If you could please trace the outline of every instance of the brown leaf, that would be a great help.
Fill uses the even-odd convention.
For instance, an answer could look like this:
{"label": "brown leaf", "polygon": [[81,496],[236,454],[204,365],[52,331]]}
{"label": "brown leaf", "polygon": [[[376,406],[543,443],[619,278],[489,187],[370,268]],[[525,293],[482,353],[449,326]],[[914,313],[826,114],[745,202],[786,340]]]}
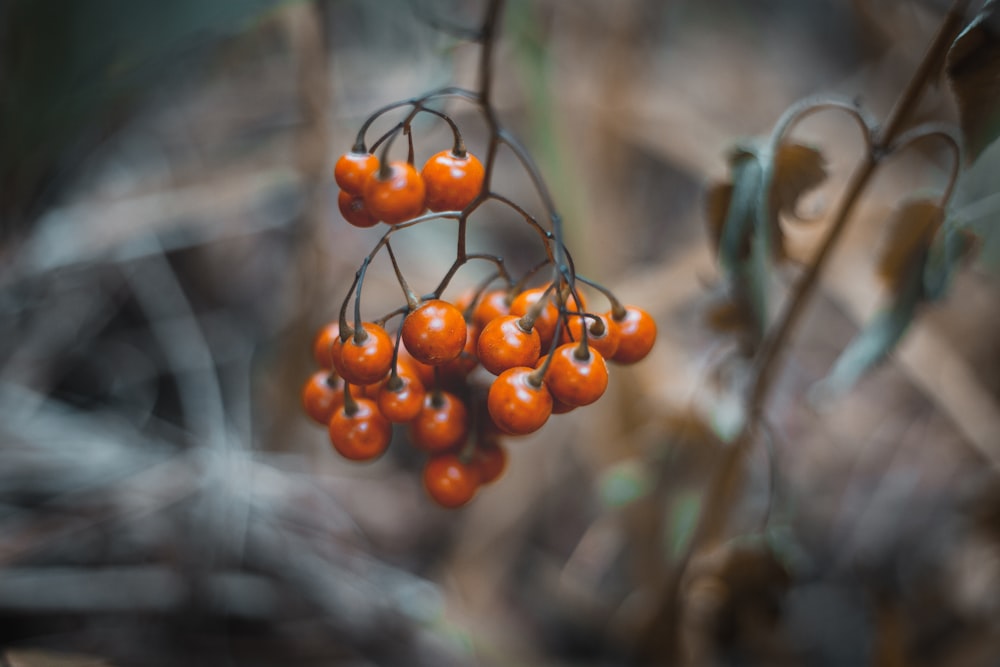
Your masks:
{"label": "brown leaf", "polygon": [[922,260],[930,247],[936,233],[944,218],[944,211],[936,201],[920,199],[904,203],[894,214],[886,226],[886,240],[877,264],[877,272],[880,277],[893,292],[898,292],[910,271],[922,265]]}
{"label": "brown leaf", "polygon": [[827,177],[826,162],[822,153],[818,150],[800,143],[785,143],[780,146],[774,161],[774,172],[771,189],[772,207],[779,213],[795,216],[797,202],[802,195],[823,183]]}
{"label": "brown leaf", "polygon": [[957,99],[967,162],[972,163],[1000,134],[1000,14],[997,10],[998,3],[994,0],[988,0],[980,13],[953,43],[946,60],[946,71]]}
{"label": "brown leaf", "polygon": [[774,158],[773,173],[771,188],[771,209],[768,222],[772,238],[772,254],[777,260],[786,258],[784,235],[779,219],[782,214],[798,219],[796,212],[798,201],[802,195],[820,185],[827,177],[824,155],[818,150],[800,143],[783,143]]}

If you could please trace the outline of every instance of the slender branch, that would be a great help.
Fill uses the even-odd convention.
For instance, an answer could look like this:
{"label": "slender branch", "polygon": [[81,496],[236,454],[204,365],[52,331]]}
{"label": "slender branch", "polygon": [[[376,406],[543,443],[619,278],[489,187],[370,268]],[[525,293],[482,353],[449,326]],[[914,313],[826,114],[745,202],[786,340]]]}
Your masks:
{"label": "slender branch", "polygon": [[[745,470],[744,461],[754,440],[785,349],[817,287],[824,268],[848,225],[852,212],[877,168],[899,136],[925,88],[939,70],[948,49],[961,27],[968,0],[955,0],[921,62],[893,108],[881,131],[873,138],[866,156],[853,173],[833,215],[831,226],[812,260],[794,288],[779,319],[766,337],[755,361],[746,398],[743,428],[725,451],[705,496],[705,502],[693,535],[673,572],[661,589],[661,606],[651,619],[639,649],[648,654],[662,645],[663,626],[672,627],[678,620],[681,583],[693,554],[720,539]],[[801,110],[784,116],[773,136],[780,138],[792,124],[804,115]]]}

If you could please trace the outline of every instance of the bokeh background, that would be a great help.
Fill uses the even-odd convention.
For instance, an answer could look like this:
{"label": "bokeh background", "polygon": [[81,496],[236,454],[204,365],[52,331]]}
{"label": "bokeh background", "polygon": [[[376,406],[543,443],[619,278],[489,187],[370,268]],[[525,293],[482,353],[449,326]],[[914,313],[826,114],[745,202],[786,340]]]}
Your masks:
{"label": "bokeh background", "polygon": [[[614,368],[609,391],[598,403],[551,420],[540,433],[508,442],[509,470],[463,510],[433,506],[419,485],[420,460],[400,430],[388,454],[371,465],[348,464],[331,450],[324,430],[301,414],[299,390],[312,370],[311,338],[335,314],[354,273],[380,232],[349,227],[339,216],[331,168],[371,109],[451,82],[474,86],[478,51],[455,31],[479,22],[483,0],[150,1],[7,0],[0,8],[0,663],[8,667],[127,665],[991,665],[1000,659],[1000,296],[1000,243],[988,224],[996,210],[998,149],[989,150],[962,176],[956,200],[983,218],[978,258],[961,271],[946,302],[924,310],[896,354],[846,396],[817,405],[807,394],[885,296],[872,268],[890,211],[910,193],[940,192],[948,176],[947,152],[911,150],[886,164],[866,196],[790,351],[723,545],[692,560],[675,617],[657,614],[723,447],[711,427],[725,417],[740,342],[713,313],[720,285],[704,223],[705,188],[726,176],[726,152],[738,139],[767,134],[786,106],[805,95],[830,94],[858,100],[883,119],[937,28],[945,3],[898,0],[574,0],[507,0],[496,60],[496,111],[536,158],[560,208],[578,270],[656,315],[661,333],[653,354],[638,366]],[[777,300],[800,272],[863,145],[849,119],[819,114],[796,129],[796,137],[825,151],[831,178],[801,204],[808,223],[790,229],[792,263],[774,275]],[[472,248],[504,255],[516,274],[540,257],[532,232],[500,208],[484,207],[471,223]],[[415,290],[429,291],[454,256],[453,226],[429,224],[412,230],[396,250]],[[400,305],[401,295],[387,263],[374,263],[366,283],[365,310],[373,315]],[[541,201],[508,154],[497,167],[497,189],[539,214]],[[417,161],[451,145],[446,125],[428,121],[415,125]],[[955,121],[955,104],[944,80],[924,97],[918,118]],[[483,152],[484,125],[469,106],[447,106],[474,152]],[[486,268],[472,264],[457,275],[453,293],[483,277]]]}

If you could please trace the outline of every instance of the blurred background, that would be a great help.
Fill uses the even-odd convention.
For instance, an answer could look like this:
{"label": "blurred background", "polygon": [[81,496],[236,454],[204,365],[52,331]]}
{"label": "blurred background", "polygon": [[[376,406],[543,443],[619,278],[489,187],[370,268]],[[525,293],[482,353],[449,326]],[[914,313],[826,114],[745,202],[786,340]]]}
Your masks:
{"label": "blurred background", "polygon": [[[1000,659],[1000,443],[1000,243],[984,224],[979,258],[960,273],[946,302],[924,310],[896,354],[845,397],[819,405],[804,398],[886,296],[872,269],[888,213],[910,193],[939,193],[948,176],[947,153],[915,148],[887,163],[865,197],[787,358],[723,545],[691,561],[674,615],[661,609],[723,447],[712,429],[725,415],[739,341],[715,313],[720,282],[704,223],[704,191],[726,175],[726,151],[741,138],[767,134],[786,106],[805,95],[832,94],[858,100],[883,119],[919,60],[946,8],[943,2],[898,0],[576,0],[507,0],[495,64],[497,113],[536,158],[560,208],[578,270],[655,315],[661,335],[651,356],[636,366],[613,368],[609,392],[596,404],[553,419],[539,433],[507,442],[509,470],[465,508],[449,512],[430,503],[420,485],[420,460],[399,430],[388,454],[372,465],[344,462],[300,408],[299,389],[312,371],[311,343],[317,328],[334,318],[355,271],[381,232],[347,226],[337,211],[332,168],[372,109],[452,82],[475,87],[478,49],[459,37],[483,15],[483,0],[149,1],[6,0],[0,6],[0,659],[5,667],[128,665],[993,665]],[[864,147],[850,119],[822,113],[800,125],[795,137],[824,151],[831,178],[801,204],[810,223],[789,228],[792,263],[774,276],[775,299],[785,294],[825,228],[823,219]],[[502,254],[518,275],[541,257],[533,234],[501,207],[486,206],[472,218],[470,250]],[[418,293],[431,290],[455,255],[451,224],[412,229],[397,249],[407,278]],[[993,218],[1000,151],[993,147],[963,175],[955,201]],[[379,315],[402,303],[389,263],[375,262],[365,284],[365,312]],[[495,188],[541,216],[540,200],[514,159],[503,154]],[[446,125],[422,120],[415,125],[417,162],[451,145]],[[918,118],[955,121],[955,104],[944,81],[926,94]],[[473,153],[484,153],[485,126],[473,108],[448,104]],[[471,264],[456,275],[454,293],[482,278],[487,267]]]}

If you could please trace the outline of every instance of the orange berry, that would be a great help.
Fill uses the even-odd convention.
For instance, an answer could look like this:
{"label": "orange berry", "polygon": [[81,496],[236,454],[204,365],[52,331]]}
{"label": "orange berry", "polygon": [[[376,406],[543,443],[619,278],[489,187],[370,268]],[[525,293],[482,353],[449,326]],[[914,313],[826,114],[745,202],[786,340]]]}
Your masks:
{"label": "orange berry", "polygon": [[308,415],[318,423],[326,425],[336,410],[344,401],[344,383],[340,378],[326,370],[321,370],[312,374],[303,387],[301,395],[303,407]]}
{"label": "orange berry", "polygon": [[352,225],[361,228],[367,228],[378,224],[379,219],[371,215],[362,196],[349,193],[343,190],[338,193],[338,207],[343,218]]}
{"label": "orange berry", "polygon": [[378,170],[379,164],[378,158],[370,153],[352,151],[341,156],[335,165],[334,172],[334,178],[339,187],[346,193],[359,196],[363,193],[365,182],[370,175]]}
{"label": "orange berry", "polygon": [[461,311],[449,303],[438,299],[434,299],[424,302],[405,317],[402,329],[402,341],[408,352],[418,361],[432,365],[438,365],[455,358],[460,354],[465,346],[468,333],[466,323]]}
{"label": "orange berry", "polygon": [[374,171],[366,180],[363,193],[364,200],[370,214],[390,225],[400,223],[418,216],[423,213],[425,206],[425,186],[422,178],[412,165],[398,161],[388,164],[388,173],[384,178],[379,170]]}
{"label": "orange berry", "polygon": [[488,291],[482,295],[475,307],[472,314],[474,324],[482,329],[493,320],[510,313],[511,301],[509,291],[502,289]]}
{"label": "orange berry", "polygon": [[[611,317],[610,312],[599,316],[600,325],[592,318],[573,316],[568,317],[562,338],[563,342],[579,342],[583,336],[583,327],[587,326],[587,344],[599,352],[606,359],[611,358],[617,350],[620,342],[620,332],[618,326]],[[595,333],[594,328],[599,328],[601,333]]]}
{"label": "orange berry", "polygon": [[480,484],[484,485],[493,482],[501,476],[507,466],[507,455],[505,450],[495,438],[488,438],[478,443],[470,463],[476,471]]}
{"label": "orange berry", "polygon": [[373,460],[385,452],[391,440],[392,430],[390,422],[380,413],[374,401],[366,398],[354,399],[354,410],[349,413],[347,404],[340,406],[334,413],[329,422],[328,431],[331,443],[337,452],[348,459],[358,461]]}
{"label": "orange berry", "polygon": [[423,470],[423,484],[430,497],[438,504],[447,508],[454,508],[464,505],[474,497],[479,484],[476,472],[472,467],[464,463],[456,456],[452,454],[443,454],[429,458]]}
{"label": "orange berry", "polygon": [[495,319],[488,323],[480,334],[477,347],[477,354],[481,364],[491,373],[498,375],[509,368],[534,365],[541,353],[542,345],[538,332],[533,328],[527,331],[521,327],[521,317],[514,315],[507,315]]}
{"label": "orange berry", "polygon": [[394,343],[382,327],[373,323],[366,322],[361,325],[364,335],[359,343],[354,335],[340,344],[340,374],[348,383],[356,385],[365,385],[374,383],[384,378],[391,368],[394,348]]}
{"label": "orange berry", "polygon": [[450,450],[463,443],[468,433],[469,423],[467,407],[458,397],[448,391],[436,391],[426,393],[422,407],[415,418],[410,423],[410,434],[412,443],[419,449],[434,453]]}
{"label": "orange berry", "polygon": [[559,346],[552,354],[552,358],[543,380],[554,398],[568,405],[578,406],[587,405],[599,399],[606,389],[608,382],[607,366],[602,355],[592,348],[582,349],[578,343],[570,343]]}
{"label": "orange berry", "polygon": [[408,422],[415,418],[423,407],[426,392],[423,386],[415,376],[399,373],[394,381],[392,377],[382,383],[376,399],[378,407],[383,416],[391,422],[401,423]]}
{"label": "orange berry", "polygon": [[426,205],[432,211],[460,211],[464,209],[476,199],[482,190],[485,172],[482,163],[470,152],[461,157],[449,150],[437,153],[426,162],[421,173],[426,186]]}
{"label": "orange berry", "polygon": [[649,313],[635,306],[625,306],[625,316],[620,319],[612,318],[618,327],[620,336],[618,349],[611,358],[612,361],[623,364],[636,363],[648,355],[655,343],[657,334],[656,322]]}
{"label": "orange berry", "polygon": [[333,321],[326,324],[318,331],[313,343],[313,356],[319,368],[330,369],[334,368],[332,353],[332,349],[335,340],[339,339],[339,321]]}
{"label": "orange berry", "polygon": [[489,390],[487,399],[488,411],[495,425],[503,431],[513,435],[523,435],[537,430],[546,422],[552,411],[552,396],[544,383],[534,384],[531,377],[534,371],[531,367],[515,367],[502,372],[494,381]]}

